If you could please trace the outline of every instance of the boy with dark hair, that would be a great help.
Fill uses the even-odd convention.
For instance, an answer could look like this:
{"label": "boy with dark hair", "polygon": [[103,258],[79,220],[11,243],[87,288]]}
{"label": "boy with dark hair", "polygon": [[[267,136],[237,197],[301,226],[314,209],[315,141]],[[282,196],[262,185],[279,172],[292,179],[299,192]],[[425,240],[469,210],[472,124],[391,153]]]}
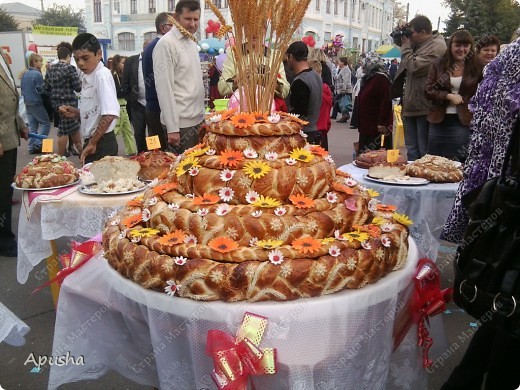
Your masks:
{"label": "boy with dark hair", "polygon": [[105,67],[102,61],[102,53],[100,43],[94,35],[87,33],[77,35],[72,44],[73,52],[77,66],[82,72],[81,78],[82,86],[79,108],[75,108],[68,105],[60,106],[60,113],[69,118],[80,118],[81,124],[81,135],[83,139],[83,150],[80,157],[83,164],[98,160],[105,156],[118,154],[118,147],[116,138],[113,132],[120,110],[114,80],[108,68]]}

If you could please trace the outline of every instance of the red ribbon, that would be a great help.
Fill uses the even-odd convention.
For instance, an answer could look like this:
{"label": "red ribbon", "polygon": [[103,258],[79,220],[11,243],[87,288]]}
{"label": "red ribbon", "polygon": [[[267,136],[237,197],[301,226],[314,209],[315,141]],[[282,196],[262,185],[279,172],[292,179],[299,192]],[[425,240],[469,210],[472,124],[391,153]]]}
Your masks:
{"label": "red ribbon", "polygon": [[267,318],[251,313],[246,312],[244,318],[235,338],[234,337],[220,330],[210,330],[207,337],[206,354],[213,358],[214,364],[214,369],[211,375],[219,390],[246,390],[249,375],[255,375],[276,374],[276,350],[268,348],[260,349],[258,346],[262,338],[267,325]]}
{"label": "red ribbon", "polygon": [[412,325],[415,324],[418,326],[418,345],[423,348],[423,367],[428,367],[432,365],[432,361],[428,357],[429,350],[433,343],[428,330],[429,318],[443,312],[446,308],[446,303],[450,302],[452,298],[452,288],[440,290],[440,273],[435,263],[428,259],[424,258],[419,260],[414,278],[414,289],[409,301],[407,310],[403,311],[396,321],[396,327],[394,331],[394,350],[398,347]]}
{"label": "red ribbon", "polygon": [[76,243],[72,245],[72,250],[70,254],[65,255],[60,258],[63,268],[57,273],[55,277],[32,291],[33,294],[39,291],[57,281],[60,285],[66,277],[81,267],[103,249],[98,239],[98,235],[85,242],[80,244]]}

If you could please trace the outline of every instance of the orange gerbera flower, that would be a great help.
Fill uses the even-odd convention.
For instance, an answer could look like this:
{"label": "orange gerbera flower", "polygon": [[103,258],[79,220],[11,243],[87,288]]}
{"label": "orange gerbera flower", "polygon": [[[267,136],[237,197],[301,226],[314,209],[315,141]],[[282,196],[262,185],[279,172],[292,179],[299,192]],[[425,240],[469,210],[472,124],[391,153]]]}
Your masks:
{"label": "orange gerbera flower", "polygon": [[127,202],[127,206],[132,207],[141,207],[143,204],[143,195],[136,197],[131,200]]}
{"label": "orange gerbera flower", "polygon": [[310,237],[302,237],[292,242],[291,246],[296,249],[299,253],[313,253],[321,248],[322,244],[321,244],[320,240]]}
{"label": "orange gerbera flower", "polygon": [[343,184],[337,182],[333,182],[332,184],[332,188],[337,191],[340,192],[342,192],[346,194],[351,195],[354,193],[353,189]]}
{"label": "orange gerbera flower", "polygon": [[369,224],[367,225],[361,225],[363,226],[357,225],[353,225],[353,228],[359,230],[359,231],[368,233],[371,237],[377,238],[381,236],[381,230],[379,226],[374,224]]}
{"label": "orange gerbera flower", "polygon": [[220,114],[222,118],[223,121],[228,119],[236,112],[237,108],[232,108],[234,109],[225,110]]}
{"label": "orange gerbera flower", "polygon": [[142,222],[142,217],[141,213],[137,214],[134,214],[130,216],[125,218],[122,222],[123,224],[126,228],[130,228],[135,226],[141,222]]}
{"label": "orange gerbera flower", "polygon": [[162,245],[171,246],[183,243],[186,236],[184,232],[182,230],[178,229],[173,232],[167,234],[158,239],[158,242]]}
{"label": "orange gerbera flower", "polygon": [[377,204],[376,206],[376,210],[384,212],[393,212],[397,210],[397,207],[393,205]]}
{"label": "orange gerbera flower", "polygon": [[238,243],[237,243],[233,240],[231,238],[225,237],[216,237],[207,244],[211,247],[210,248],[221,253],[226,253],[238,248]]}
{"label": "orange gerbera flower", "polygon": [[315,203],[313,199],[309,198],[302,194],[297,194],[299,195],[291,195],[289,198],[294,205],[298,208],[307,208],[314,207]]}
{"label": "orange gerbera flower", "polygon": [[315,145],[310,147],[310,151],[314,154],[323,157],[327,156],[329,153],[324,148],[320,146]]}
{"label": "orange gerbera flower", "polygon": [[241,151],[231,150],[226,150],[221,153],[220,158],[220,163],[224,165],[232,167],[236,167],[240,160],[241,162],[244,158],[243,154]]}
{"label": "orange gerbera flower", "polygon": [[255,123],[255,116],[252,114],[245,112],[241,112],[237,114],[236,114],[231,117],[231,121],[234,126],[240,128],[245,128],[249,127]]}
{"label": "orange gerbera flower", "polygon": [[269,113],[267,112],[253,112],[252,114],[254,117],[256,123],[266,123],[268,122],[267,117]]}
{"label": "orange gerbera flower", "polygon": [[163,183],[156,186],[153,189],[154,194],[159,195],[161,195],[166,193],[176,188],[177,186],[177,184],[176,183],[168,182],[167,183]]}
{"label": "orange gerbera flower", "polygon": [[201,198],[200,196],[193,199],[193,202],[198,205],[209,205],[217,203],[220,199],[221,198],[217,195],[204,193],[204,194]]}

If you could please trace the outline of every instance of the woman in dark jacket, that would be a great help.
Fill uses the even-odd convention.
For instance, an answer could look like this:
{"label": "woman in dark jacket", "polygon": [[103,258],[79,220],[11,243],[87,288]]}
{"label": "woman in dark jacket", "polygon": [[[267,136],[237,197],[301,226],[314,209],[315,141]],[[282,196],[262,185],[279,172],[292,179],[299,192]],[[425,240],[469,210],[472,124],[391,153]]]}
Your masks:
{"label": "woman in dark jacket", "polygon": [[433,104],[427,118],[430,124],[427,153],[440,156],[464,162],[467,156],[467,149],[469,141],[469,127],[472,115],[468,108],[469,99],[475,94],[478,84],[482,77],[482,69],[475,56],[473,36],[465,30],[458,30],[451,36],[445,55],[432,63],[427,79],[425,94],[431,100]]}

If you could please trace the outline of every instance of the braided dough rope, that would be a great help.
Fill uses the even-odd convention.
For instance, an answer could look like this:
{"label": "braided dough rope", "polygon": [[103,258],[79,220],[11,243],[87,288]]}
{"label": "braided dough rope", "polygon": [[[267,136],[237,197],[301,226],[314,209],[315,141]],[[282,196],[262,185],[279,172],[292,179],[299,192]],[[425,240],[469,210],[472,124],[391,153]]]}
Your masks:
{"label": "braided dough rope", "polygon": [[461,181],[463,177],[463,172],[458,166],[456,162],[440,156],[426,155],[421,158],[406,166],[406,175],[424,178],[432,182],[445,183],[452,183]]}
{"label": "braided dough rope", "polygon": [[230,120],[223,121],[215,123],[210,123],[208,126],[209,131],[218,134],[233,136],[248,136],[252,135],[271,136],[275,136],[296,134],[300,133],[301,128],[301,124],[294,119],[289,118],[287,119],[283,119],[278,123],[274,124],[270,123],[257,123],[245,128],[239,128],[234,126]]}

